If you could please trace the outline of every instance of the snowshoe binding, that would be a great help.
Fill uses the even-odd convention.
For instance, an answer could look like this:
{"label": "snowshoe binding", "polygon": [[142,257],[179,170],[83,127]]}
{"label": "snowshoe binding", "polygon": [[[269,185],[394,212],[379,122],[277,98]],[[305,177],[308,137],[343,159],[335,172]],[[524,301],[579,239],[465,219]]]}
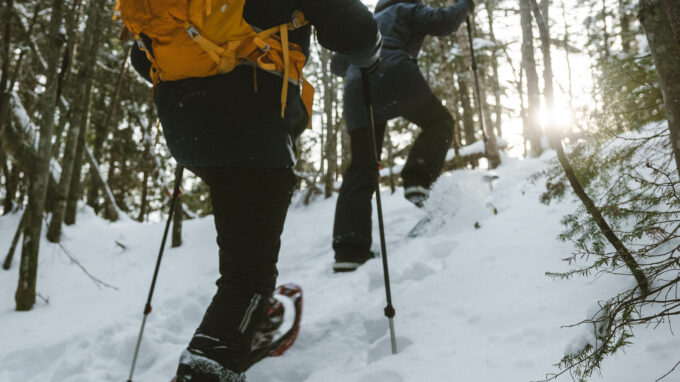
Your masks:
{"label": "snowshoe binding", "polygon": [[302,313],[302,290],[300,286],[293,283],[287,283],[278,287],[275,291],[271,300],[271,304],[262,323],[254,335],[251,346],[251,353],[248,362],[248,367],[267,357],[274,357],[282,355],[294,344],[299,332]]}

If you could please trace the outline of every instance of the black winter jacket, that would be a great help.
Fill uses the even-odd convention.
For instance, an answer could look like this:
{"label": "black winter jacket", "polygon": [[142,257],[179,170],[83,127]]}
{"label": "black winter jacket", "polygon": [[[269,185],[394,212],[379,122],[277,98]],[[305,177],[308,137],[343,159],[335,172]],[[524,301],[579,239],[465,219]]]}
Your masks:
{"label": "black winter jacket", "polygon": [[[425,36],[429,35],[436,36],[445,36],[456,32],[469,13],[474,10],[474,0],[461,0],[447,7],[437,8],[426,6],[419,0],[379,0],[375,10],[375,18],[378,24],[383,41],[383,48],[382,53],[383,59],[394,61],[395,56],[400,56],[416,60],[422,47]],[[332,68],[335,74],[344,77],[350,62],[341,54],[336,54],[333,59]]]}
{"label": "black winter jacket", "polygon": [[[373,93],[373,103],[376,123],[380,124],[400,115],[432,95],[431,89],[423,77],[417,63],[417,58],[426,35],[444,36],[455,32],[474,8],[474,2],[470,0],[460,0],[449,7],[435,8],[426,6],[418,0],[379,0],[374,16],[378,24],[383,41],[382,62],[376,72],[371,75],[371,86]],[[350,131],[367,127],[361,87],[361,77],[358,69],[351,66],[349,60],[343,54],[335,54],[331,66],[333,73],[345,77],[345,94],[344,98],[347,128]]]}
{"label": "black winter jacket", "polygon": [[[240,66],[230,73],[208,77],[162,82],[157,85],[155,99],[168,148],[179,164],[191,167],[291,167],[295,164],[294,142],[306,126],[308,118],[296,86],[289,87],[285,118],[281,118],[280,111],[281,77],[259,70],[257,74],[257,93],[253,84],[253,67]],[[294,11],[300,9],[316,29],[317,40],[328,49],[358,58],[374,53],[379,40],[377,26],[369,10],[358,0],[246,0],[243,17],[250,24],[263,30],[289,21]],[[289,39],[300,46],[307,55],[312,27],[308,26],[290,33]],[[149,62],[141,51],[133,48],[132,62],[137,71],[148,79]]]}

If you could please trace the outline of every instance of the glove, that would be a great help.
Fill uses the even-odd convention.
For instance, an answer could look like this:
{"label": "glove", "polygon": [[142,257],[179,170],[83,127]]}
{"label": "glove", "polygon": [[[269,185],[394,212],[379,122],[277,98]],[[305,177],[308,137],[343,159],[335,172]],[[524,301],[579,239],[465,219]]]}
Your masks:
{"label": "glove", "polygon": [[349,64],[362,68],[369,68],[369,71],[375,70],[379,66],[381,49],[382,45],[382,39],[379,31],[378,30],[376,37],[375,43],[370,47],[359,52],[355,52],[348,54],[344,54],[346,57]]}
{"label": "glove", "polygon": [[331,72],[336,75],[341,77],[345,77],[347,71],[350,64],[346,56],[341,54],[335,53],[332,58],[331,63]]}
{"label": "glove", "polygon": [[473,12],[475,8],[475,4],[473,0],[458,0],[460,1],[464,1],[468,7],[469,11],[469,13],[471,13]]}

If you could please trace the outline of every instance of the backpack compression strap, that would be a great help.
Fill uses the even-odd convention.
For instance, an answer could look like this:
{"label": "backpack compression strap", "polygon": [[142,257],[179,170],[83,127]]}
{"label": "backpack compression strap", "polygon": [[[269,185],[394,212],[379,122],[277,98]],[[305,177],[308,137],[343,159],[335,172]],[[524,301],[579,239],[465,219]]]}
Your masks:
{"label": "backpack compression strap", "polygon": [[[290,22],[256,33],[253,37],[238,41],[228,42],[226,49],[214,43],[201,35],[199,31],[188,21],[184,21],[182,25],[193,41],[197,43],[211,58],[218,66],[220,73],[227,73],[234,69],[241,59],[254,62],[259,67],[264,70],[282,75],[283,79],[281,98],[281,117],[285,117],[285,108],[287,103],[288,83],[291,79],[290,56],[290,44],[288,34],[289,30],[294,30],[306,26],[308,22],[301,11],[296,11]],[[303,91],[302,99],[310,120],[307,128],[311,127],[311,111],[313,100],[314,89],[302,75],[301,68],[297,68]],[[275,54],[269,54],[272,48],[263,40],[278,34],[281,41],[282,58]],[[256,49],[265,52],[254,60],[249,58]],[[274,62],[264,62],[265,58],[270,58]]]}

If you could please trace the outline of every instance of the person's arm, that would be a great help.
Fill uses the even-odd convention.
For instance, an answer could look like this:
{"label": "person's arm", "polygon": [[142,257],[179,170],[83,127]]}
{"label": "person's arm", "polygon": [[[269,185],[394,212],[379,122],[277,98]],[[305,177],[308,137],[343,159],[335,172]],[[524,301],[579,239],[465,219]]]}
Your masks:
{"label": "person's arm", "polygon": [[346,56],[337,53],[333,55],[331,63],[331,72],[335,75],[342,77],[346,77],[345,76],[350,64]]}
{"label": "person's arm", "polygon": [[360,0],[299,0],[300,7],[308,20],[315,26],[317,33],[317,39],[321,45],[328,49],[343,55],[349,64],[361,67],[371,67],[378,61],[380,56],[381,40],[377,24],[368,8]]}
{"label": "person's arm", "polygon": [[145,52],[140,49],[136,40],[132,48],[130,60],[134,68],[143,78],[149,82],[152,82],[150,75],[151,63],[148,59]]}
{"label": "person's arm", "polygon": [[435,8],[426,6],[421,4],[417,5],[412,14],[412,24],[415,30],[421,34],[439,36],[445,36],[456,32],[467,16],[470,13],[474,10],[474,4],[473,0],[458,0],[457,2],[449,6],[442,8]]}

